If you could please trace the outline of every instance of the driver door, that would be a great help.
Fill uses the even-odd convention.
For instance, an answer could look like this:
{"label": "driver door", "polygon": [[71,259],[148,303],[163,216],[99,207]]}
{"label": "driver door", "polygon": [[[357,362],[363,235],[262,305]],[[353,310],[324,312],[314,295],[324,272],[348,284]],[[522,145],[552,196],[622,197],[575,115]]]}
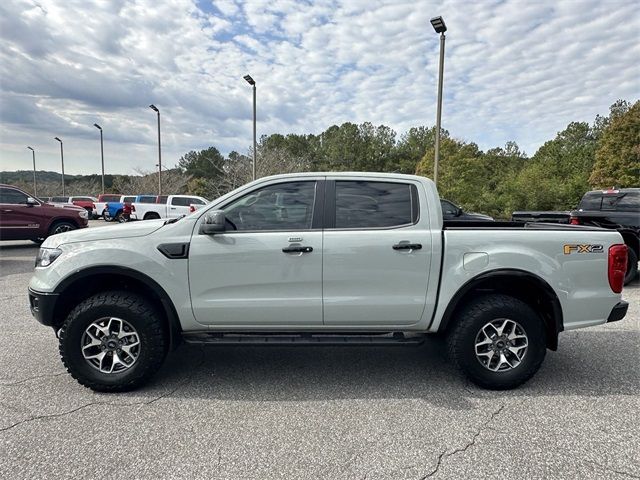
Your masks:
{"label": "driver door", "polygon": [[241,326],[245,328],[305,326],[322,326],[322,231],[321,226],[324,186],[322,178],[305,180],[285,181],[257,188],[221,206],[227,220],[226,231],[210,235],[194,232],[189,251],[189,274],[192,308],[197,321],[201,324],[230,327]]}

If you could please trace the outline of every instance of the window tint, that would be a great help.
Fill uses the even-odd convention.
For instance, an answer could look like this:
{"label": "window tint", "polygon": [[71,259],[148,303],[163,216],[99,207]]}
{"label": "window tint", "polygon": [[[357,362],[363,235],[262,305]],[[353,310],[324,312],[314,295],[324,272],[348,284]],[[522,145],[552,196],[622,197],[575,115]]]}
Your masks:
{"label": "window tint", "polygon": [[602,197],[603,197],[601,193],[589,193],[584,195],[579,205],[579,210],[600,210],[601,208]]}
{"label": "window tint", "polygon": [[173,197],[171,203],[171,205],[180,206],[189,206],[191,202],[190,198],[178,197]]}
{"label": "window tint", "polygon": [[411,186],[407,184],[382,182],[348,181],[336,181],[336,219],[335,224],[336,228],[383,228],[411,224],[417,217],[417,201],[414,206],[412,200]]}
{"label": "window tint", "polygon": [[456,216],[457,212],[457,207],[452,204],[451,202],[444,200],[440,200],[441,205],[443,213],[443,216]]}
{"label": "window tint", "polygon": [[69,197],[52,197],[52,198],[51,202],[56,203],[68,203],[69,199]]}
{"label": "window tint", "polygon": [[302,181],[296,182],[282,183],[268,186],[250,193],[228,205],[223,209],[227,218],[236,226],[238,231],[247,230],[297,230],[310,229],[312,225],[316,181]]}
{"label": "window tint", "polygon": [[160,203],[165,204],[167,202],[168,196],[164,195],[162,195],[157,197],[157,203]]}
{"label": "window tint", "polygon": [[156,196],[143,196],[139,198],[139,203],[145,203],[147,204],[156,202]]}
{"label": "window tint", "polygon": [[191,198],[190,200],[190,204],[200,205],[204,205],[207,203],[202,200],[198,198]]}
{"label": "window tint", "polygon": [[125,196],[122,203],[130,203],[135,201],[135,196]]}
{"label": "window tint", "polygon": [[120,196],[118,195],[105,195],[101,196],[101,201],[104,202],[117,202],[120,200]]}
{"label": "window tint", "polygon": [[617,195],[607,195],[603,196],[602,206],[602,210],[613,210],[636,211],[640,210],[640,192],[622,192]]}
{"label": "window tint", "polygon": [[26,204],[28,196],[25,194],[17,190],[6,188],[0,188],[0,203],[7,204]]}
{"label": "window tint", "polygon": [[71,197],[71,200],[74,201],[81,201],[90,202],[94,201],[94,199],[90,197]]}

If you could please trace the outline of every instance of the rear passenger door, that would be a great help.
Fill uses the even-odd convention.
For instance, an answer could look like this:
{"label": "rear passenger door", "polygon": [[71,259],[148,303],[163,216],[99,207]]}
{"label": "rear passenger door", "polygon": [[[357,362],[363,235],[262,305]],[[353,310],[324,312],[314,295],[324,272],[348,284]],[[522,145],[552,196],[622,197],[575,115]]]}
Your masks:
{"label": "rear passenger door", "polygon": [[418,190],[419,184],[400,180],[351,180],[336,178],[327,182],[325,213],[325,226],[323,242],[323,304],[325,325],[392,327],[413,325],[421,319],[425,304],[431,258],[431,233],[419,223],[420,216]]}

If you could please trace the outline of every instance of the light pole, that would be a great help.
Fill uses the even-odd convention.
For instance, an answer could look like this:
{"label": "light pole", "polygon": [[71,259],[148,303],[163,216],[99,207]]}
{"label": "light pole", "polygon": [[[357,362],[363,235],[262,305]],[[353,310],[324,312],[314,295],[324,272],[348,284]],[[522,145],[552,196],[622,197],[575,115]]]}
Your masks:
{"label": "light pole", "polygon": [[256,128],[256,83],[254,79],[249,75],[245,75],[243,78],[252,86],[253,92],[253,165],[252,172],[253,180],[257,179],[256,178],[256,167],[257,151]]}
{"label": "light pole", "polygon": [[59,142],[60,142],[61,154],[62,175],[62,196],[65,196],[65,188],[64,169],[64,163],[63,148],[63,144],[62,140],[58,137],[53,138]]}
{"label": "light pole", "polygon": [[101,126],[94,122],[94,126],[100,131],[100,136],[101,156],[102,178],[101,177],[102,189],[102,194],[106,193],[105,192],[105,182],[104,163],[103,142],[103,131]]}
{"label": "light pole", "polygon": [[37,196],[36,178],[36,174],[35,155],[35,151],[31,146],[27,146],[28,149],[32,151],[33,167],[33,176],[34,196],[38,197]]}
{"label": "light pole", "polygon": [[431,19],[430,22],[436,32],[440,34],[440,45],[439,68],[438,90],[437,107],[435,146],[434,177],[434,183],[437,185],[440,142],[441,118],[442,108],[443,78],[444,68],[445,36],[444,32],[446,32],[447,28],[442,17],[438,16]]}
{"label": "light pole", "polygon": [[157,113],[157,122],[158,144],[158,167],[159,165],[158,174],[158,195],[161,195],[162,191],[161,174],[161,143],[160,120],[160,112],[158,108],[153,104],[148,106]]}

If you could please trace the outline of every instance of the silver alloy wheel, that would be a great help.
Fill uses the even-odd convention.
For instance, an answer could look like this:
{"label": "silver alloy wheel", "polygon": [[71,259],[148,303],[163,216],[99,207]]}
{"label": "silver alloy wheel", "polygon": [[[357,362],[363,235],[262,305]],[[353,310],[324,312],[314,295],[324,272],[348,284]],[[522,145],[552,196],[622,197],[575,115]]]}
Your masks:
{"label": "silver alloy wheel", "polygon": [[140,353],[141,344],[139,335],[130,323],[115,317],[105,317],[95,321],[86,328],[81,340],[81,350],[84,358],[91,366],[103,373],[121,373],[134,365]]}
{"label": "silver alloy wheel", "polygon": [[68,224],[62,224],[57,226],[56,226],[53,232],[53,234],[57,234],[73,230],[75,228],[74,227]]}
{"label": "silver alloy wheel", "polygon": [[510,319],[501,318],[493,320],[482,327],[476,336],[475,345],[475,351],[478,361],[486,368],[494,372],[511,370],[517,367],[522,361],[526,354],[528,346],[528,338],[524,329],[520,324]]}

